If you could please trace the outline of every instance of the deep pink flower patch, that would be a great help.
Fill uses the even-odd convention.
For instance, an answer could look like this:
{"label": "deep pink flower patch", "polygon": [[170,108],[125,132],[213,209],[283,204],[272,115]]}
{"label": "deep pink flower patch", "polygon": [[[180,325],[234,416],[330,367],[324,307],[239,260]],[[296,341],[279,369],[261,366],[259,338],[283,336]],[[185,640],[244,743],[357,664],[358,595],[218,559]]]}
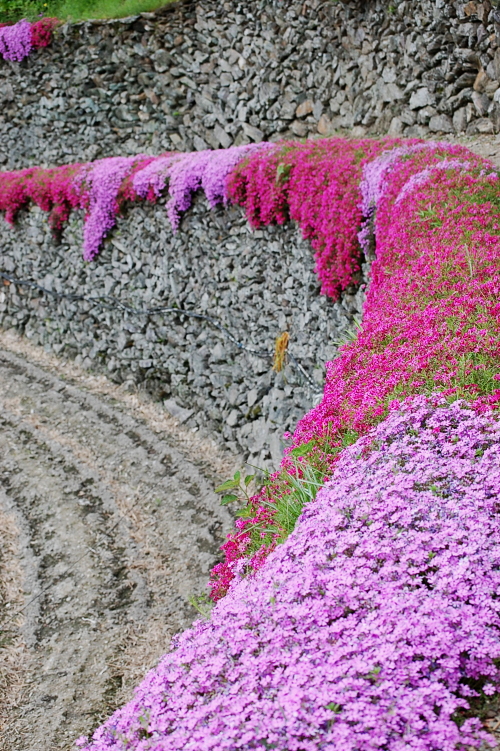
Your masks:
{"label": "deep pink flower patch", "polygon": [[292,142],[281,144],[279,149],[258,152],[241,163],[229,178],[229,197],[233,202],[244,206],[251,226],[257,227],[275,222],[281,224],[290,219],[297,222],[315,250],[316,271],[321,282],[321,292],[336,299],[341,291],[359,280],[361,253],[357,235],[363,218],[361,202],[360,183],[363,167],[382,152],[400,143],[400,140],[347,140],[338,138],[313,141],[303,144]]}
{"label": "deep pink flower patch", "polygon": [[500,530],[497,499],[500,492],[500,425],[491,412],[481,415],[463,403],[438,405],[420,396],[390,413],[389,417],[343,453],[330,481],[304,512],[293,534],[269,556],[265,566],[252,578],[241,579],[216,606],[208,622],[199,622],[179,637],[173,649],[140,685],[133,700],[109,719],[83,747],[93,751],[228,751],[270,748],[285,751],[340,749],[347,751],[446,751],[480,747],[488,738],[477,719],[467,719],[471,703],[485,701],[497,693],[500,677],[496,661],[500,658]]}
{"label": "deep pink flower patch", "polygon": [[52,40],[53,32],[56,26],[60,23],[59,19],[47,17],[35,22],[31,25],[31,39],[32,47],[37,49],[47,47]]}
{"label": "deep pink flower patch", "polygon": [[15,172],[0,173],[0,210],[5,212],[5,218],[10,223],[14,223],[18,212],[32,202],[39,206],[44,211],[51,212],[49,220],[54,229],[59,230],[67,219],[71,210],[81,205],[81,193],[76,189],[75,178],[82,170],[83,165],[76,164],[52,169],[30,168]]}

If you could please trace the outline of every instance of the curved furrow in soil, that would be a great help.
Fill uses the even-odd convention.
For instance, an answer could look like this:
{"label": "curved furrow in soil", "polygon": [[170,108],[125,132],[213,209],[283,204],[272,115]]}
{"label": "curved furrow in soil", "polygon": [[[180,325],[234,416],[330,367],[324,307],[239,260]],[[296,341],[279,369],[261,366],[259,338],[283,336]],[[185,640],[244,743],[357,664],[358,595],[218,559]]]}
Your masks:
{"label": "curved furrow in soil", "polygon": [[209,568],[214,564],[218,548],[231,522],[228,513],[220,507],[205,474],[175,447],[175,436],[157,435],[142,421],[105,397],[88,392],[8,351],[0,351],[0,509],[17,533],[15,557],[22,572],[23,597],[0,600],[0,626],[19,659],[18,684],[0,730],[2,751],[45,751],[71,748],[76,737],[91,730],[130,695],[133,686],[166,649],[171,635],[187,626],[196,615],[187,598],[204,591]]}

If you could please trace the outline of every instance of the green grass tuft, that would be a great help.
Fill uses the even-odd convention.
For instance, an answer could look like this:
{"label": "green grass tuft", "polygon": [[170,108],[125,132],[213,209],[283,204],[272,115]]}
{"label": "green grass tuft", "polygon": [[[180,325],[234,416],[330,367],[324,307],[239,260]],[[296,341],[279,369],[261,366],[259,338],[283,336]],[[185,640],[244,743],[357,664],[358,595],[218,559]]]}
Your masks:
{"label": "green grass tuft", "polygon": [[7,23],[13,23],[23,18],[33,21],[37,20],[41,15],[60,18],[62,20],[82,21],[80,20],[117,18],[131,16],[143,12],[152,12],[169,4],[174,0],[0,0],[0,22]]}

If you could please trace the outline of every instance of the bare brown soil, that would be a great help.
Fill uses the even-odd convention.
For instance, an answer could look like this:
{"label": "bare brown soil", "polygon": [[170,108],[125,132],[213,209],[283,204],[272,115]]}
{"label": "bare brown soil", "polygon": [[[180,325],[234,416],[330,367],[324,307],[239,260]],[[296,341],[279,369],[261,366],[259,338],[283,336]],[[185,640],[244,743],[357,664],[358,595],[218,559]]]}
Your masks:
{"label": "bare brown soil", "polygon": [[137,394],[125,393],[101,376],[92,376],[69,363],[64,363],[12,334],[0,333],[0,751],[50,751],[70,748],[78,735],[89,732],[132,694],[133,687],[166,650],[172,634],[186,627],[197,615],[187,598],[204,592],[208,574],[231,520],[213,492],[214,484],[234,471],[239,459],[224,453],[212,440],[183,428],[158,405]]}

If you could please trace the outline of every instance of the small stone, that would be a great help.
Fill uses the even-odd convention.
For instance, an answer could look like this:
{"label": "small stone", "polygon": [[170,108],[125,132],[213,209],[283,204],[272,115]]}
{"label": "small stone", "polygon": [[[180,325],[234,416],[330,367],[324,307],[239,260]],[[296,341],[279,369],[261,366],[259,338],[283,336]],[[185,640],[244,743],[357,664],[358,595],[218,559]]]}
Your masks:
{"label": "small stone", "polygon": [[10,82],[4,82],[0,87],[0,102],[9,102],[13,101],[15,97],[13,88]]}
{"label": "small stone", "polygon": [[323,111],[323,105],[321,101],[317,101],[314,105],[313,112],[313,116],[316,121],[320,121],[319,120],[322,115]]}
{"label": "small stone", "polygon": [[300,121],[296,120],[290,126],[292,131],[296,136],[301,137],[305,137],[308,132],[308,128],[306,124]]}
{"label": "small stone", "polygon": [[400,114],[400,118],[402,122],[406,125],[413,126],[416,122],[416,116],[415,112],[414,112],[409,109],[404,109]]}
{"label": "small stone", "polygon": [[473,85],[473,89],[477,92],[484,92],[488,83],[490,79],[486,72],[482,68],[478,73],[475,80]]}
{"label": "small stone", "polygon": [[476,74],[471,72],[472,73],[466,72],[461,75],[456,81],[454,85],[456,90],[463,90],[461,89],[469,88],[473,86],[476,80]]}
{"label": "small stone", "polygon": [[367,132],[367,128],[361,125],[357,125],[352,128],[351,134],[353,138],[362,138],[366,136]]}
{"label": "small stone", "polygon": [[152,57],[154,66],[156,71],[160,73],[163,73],[169,69],[172,65],[172,61],[169,53],[163,49],[159,49]]}
{"label": "small stone", "polygon": [[430,118],[429,125],[429,130],[432,132],[453,133],[455,129],[454,128],[452,120],[448,116],[444,114],[436,115]]}
{"label": "small stone", "polygon": [[430,119],[438,114],[438,113],[435,107],[429,105],[419,110],[417,116],[418,122],[423,125],[428,125]]}
{"label": "small stone", "polygon": [[308,99],[303,102],[297,106],[295,113],[296,117],[300,117],[301,118],[306,116],[312,113],[314,109],[314,102]]}
{"label": "small stone", "polygon": [[406,138],[424,138],[427,133],[427,129],[421,125],[412,125],[406,129],[404,134]]}
{"label": "small stone", "polygon": [[280,88],[278,84],[274,83],[264,82],[259,91],[259,99],[262,104],[268,104],[273,101],[277,99],[280,93]]}
{"label": "small stone", "polygon": [[229,148],[232,143],[232,139],[230,135],[217,123],[214,127],[213,131],[215,137],[219,143],[223,148]]}
{"label": "small stone", "polygon": [[226,419],[226,424],[230,427],[234,427],[238,424],[240,415],[239,411],[235,409],[233,409],[230,413]]}
{"label": "small stone", "polygon": [[391,136],[397,136],[402,135],[404,126],[403,122],[400,117],[396,116],[392,118],[389,128],[388,133]]}
{"label": "small stone", "polygon": [[458,133],[466,132],[465,131],[467,127],[467,107],[462,107],[455,112],[453,116],[453,124],[454,130]]}
{"label": "small stone", "polygon": [[247,394],[247,399],[248,407],[250,408],[257,402],[259,394],[258,395],[258,390],[254,388],[254,389],[249,390]]}
{"label": "small stone", "polygon": [[327,136],[331,134],[333,130],[332,122],[326,114],[322,114],[318,122],[317,131],[322,135]]}
{"label": "small stone", "polygon": [[477,7],[478,3],[475,0],[471,0],[465,4],[463,8],[463,11],[466,16],[476,15],[477,13]]}
{"label": "small stone", "polygon": [[194,412],[194,410],[186,409],[177,404],[177,402],[173,399],[168,399],[163,402],[165,408],[171,415],[177,419],[182,423],[187,421],[191,416]]}
{"label": "small stone", "polygon": [[481,64],[480,60],[476,51],[472,49],[464,48],[459,48],[454,50],[454,55],[460,60],[464,63],[475,67],[480,68]]}
{"label": "small stone", "polygon": [[387,83],[381,86],[381,92],[382,100],[386,102],[391,102],[402,99],[404,97],[404,93],[402,89],[395,83]]}
{"label": "small stone", "polygon": [[499,81],[495,80],[489,80],[487,84],[486,85],[484,93],[489,97],[490,97],[494,96],[500,85]]}
{"label": "small stone", "polygon": [[420,88],[412,93],[410,100],[409,106],[411,110],[421,108],[434,104],[435,100],[434,96],[431,94],[427,88]]}
{"label": "small stone", "polygon": [[243,123],[242,125],[244,133],[256,143],[260,143],[264,138],[264,134],[262,130],[247,123]]}
{"label": "small stone", "polygon": [[204,139],[197,135],[195,135],[193,139],[193,144],[196,151],[202,151],[207,149],[208,148],[208,144],[206,143]]}
{"label": "small stone", "polygon": [[131,122],[138,119],[137,115],[136,115],[129,110],[126,105],[119,105],[115,110],[115,116],[120,120],[128,122]]}
{"label": "small stone", "polygon": [[482,118],[475,121],[476,132],[480,134],[490,134],[494,133],[494,129],[493,124],[488,118]]}
{"label": "small stone", "polygon": [[476,109],[477,113],[481,118],[487,115],[490,104],[490,101],[487,95],[483,93],[479,93],[478,91],[474,91],[472,97],[472,101]]}

